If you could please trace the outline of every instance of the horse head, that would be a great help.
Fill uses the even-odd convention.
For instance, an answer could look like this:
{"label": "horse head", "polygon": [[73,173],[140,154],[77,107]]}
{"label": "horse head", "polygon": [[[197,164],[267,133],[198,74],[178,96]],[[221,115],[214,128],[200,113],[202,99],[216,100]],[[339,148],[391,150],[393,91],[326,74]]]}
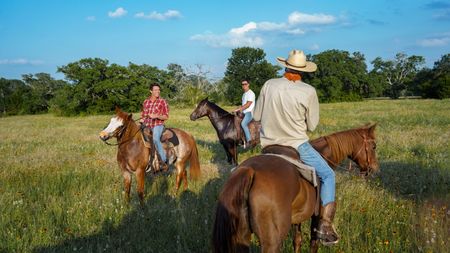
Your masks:
{"label": "horse head", "polygon": [[100,132],[99,137],[101,140],[105,141],[113,137],[117,137],[121,135],[127,124],[126,123],[130,120],[132,120],[132,114],[126,114],[128,113],[122,111],[117,105],[115,110],[116,114],[117,115],[110,119],[110,121],[108,125]]}
{"label": "horse head", "polygon": [[375,124],[367,125],[358,130],[362,139],[361,145],[356,145],[351,156],[352,160],[356,162],[360,169],[360,173],[362,176],[366,176],[373,172],[378,172],[379,168],[378,160],[376,154],[376,149],[375,132],[376,122]]}
{"label": "horse head", "polygon": [[190,118],[193,122],[194,121],[199,118],[206,116],[208,113],[208,103],[209,105],[208,97],[200,101],[200,102],[192,113],[191,112]]}

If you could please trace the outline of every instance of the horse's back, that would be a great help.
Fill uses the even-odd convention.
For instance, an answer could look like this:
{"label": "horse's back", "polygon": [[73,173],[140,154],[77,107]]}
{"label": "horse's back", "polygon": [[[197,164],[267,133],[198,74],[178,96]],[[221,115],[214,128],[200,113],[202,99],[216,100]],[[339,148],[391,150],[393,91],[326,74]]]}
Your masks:
{"label": "horse's back", "polygon": [[[249,199],[250,209],[257,217],[267,215],[271,216],[272,213],[277,213],[284,216],[291,216],[290,207],[300,190],[299,183],[299,175],[289,162],[272,156],[262,155],[249,159],[240,166],[245,166],[252,167],[255,172],[253,183],[249,193]],[[264,218],[273,218],[269,217]]]}
{"label": "horse's back", "polygon": [[252,186],[249,192],[248,197],[251,227],[254,233],[258,235],[262,244],[267,243],[273,243],[278,244],[286,237],[292,223],[298,221],[298,217],[302,217],[313,214],[314,206],[310,207],[314,202],[309,201],[314,195],[314,189],[307,181],[302,178],[294,165],[282,158],[269,155],[259,155],[248,159],[242,163],[239,167],[251,167],[254,172]]}

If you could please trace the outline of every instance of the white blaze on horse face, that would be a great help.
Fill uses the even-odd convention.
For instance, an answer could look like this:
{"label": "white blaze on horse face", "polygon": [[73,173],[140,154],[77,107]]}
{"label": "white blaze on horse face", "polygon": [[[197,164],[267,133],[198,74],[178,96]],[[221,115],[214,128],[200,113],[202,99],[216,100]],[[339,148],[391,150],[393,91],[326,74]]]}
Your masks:
{"label": "white blaze on horse face", "polygon": [[112,117],[109,124],[100,134],[100,136],[104,136],[112,134],[115,130],[123,125],[123,121],[121,118],[117,117]]}

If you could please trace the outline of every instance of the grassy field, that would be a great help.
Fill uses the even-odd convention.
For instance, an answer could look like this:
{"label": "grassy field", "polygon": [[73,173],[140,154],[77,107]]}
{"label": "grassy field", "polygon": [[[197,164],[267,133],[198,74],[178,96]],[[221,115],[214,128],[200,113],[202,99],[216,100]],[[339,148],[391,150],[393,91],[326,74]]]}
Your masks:
{"label": "grassy field", "polygon": [[[70,118],[61,118],[50,115],[22,116],[0,118],[0,252],[209,252],[216,199],[231,167],[225,161],[225,154],[209,121],[205,120],[190,122],[189,115],[193,109],[177,109],[172,106],[171,118],[167,125],[181,128],[193,134],[198,143],[203,177],[200,181],[190,183],[189,191],[174,192],[174,175],[147,175],[145,207],[140,208],[133,183],[131,203],[127,205],[124,201],[122,182],[115,156],[117,148],[106,145],[98,139],[98,134],[113,115]],[[338,208],[336,224],[341,240],[338,245],[330,248],[321,247],[320,252],[450,252],[450,100],[411,100],[321,104],[321,122],[311,138],[363,125],[368,122],[377,122],[377,149],[381,172],[366,181],[343,169],[337,170],[337,194]],[[240,161],[258,153],[258,149],[240,153]],[[291,241],[287,239],[282,252],[292,252]],[[308,224],[303,224],[303,232],[307,238]],[[258,252],[256,237],[253,252]],[[302,250],[307,253],[307,244]]]}

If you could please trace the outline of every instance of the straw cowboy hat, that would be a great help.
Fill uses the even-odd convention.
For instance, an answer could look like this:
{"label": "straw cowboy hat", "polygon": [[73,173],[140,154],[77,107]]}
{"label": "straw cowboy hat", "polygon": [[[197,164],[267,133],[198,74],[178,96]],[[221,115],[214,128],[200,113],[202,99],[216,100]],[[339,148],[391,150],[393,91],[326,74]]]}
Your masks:
{"label": "straw cowboy hat", "polygon": [[277,61],[283,66],[287,68],[303,72],[312,72],[316,71],[317,67],[317,65],[316,64],[312,62],[306,61],[306,57],[303,51],[299,50],[292,50],[289,54],[289,55],[287,59],[285,59],[281,57],[277,57]]}

